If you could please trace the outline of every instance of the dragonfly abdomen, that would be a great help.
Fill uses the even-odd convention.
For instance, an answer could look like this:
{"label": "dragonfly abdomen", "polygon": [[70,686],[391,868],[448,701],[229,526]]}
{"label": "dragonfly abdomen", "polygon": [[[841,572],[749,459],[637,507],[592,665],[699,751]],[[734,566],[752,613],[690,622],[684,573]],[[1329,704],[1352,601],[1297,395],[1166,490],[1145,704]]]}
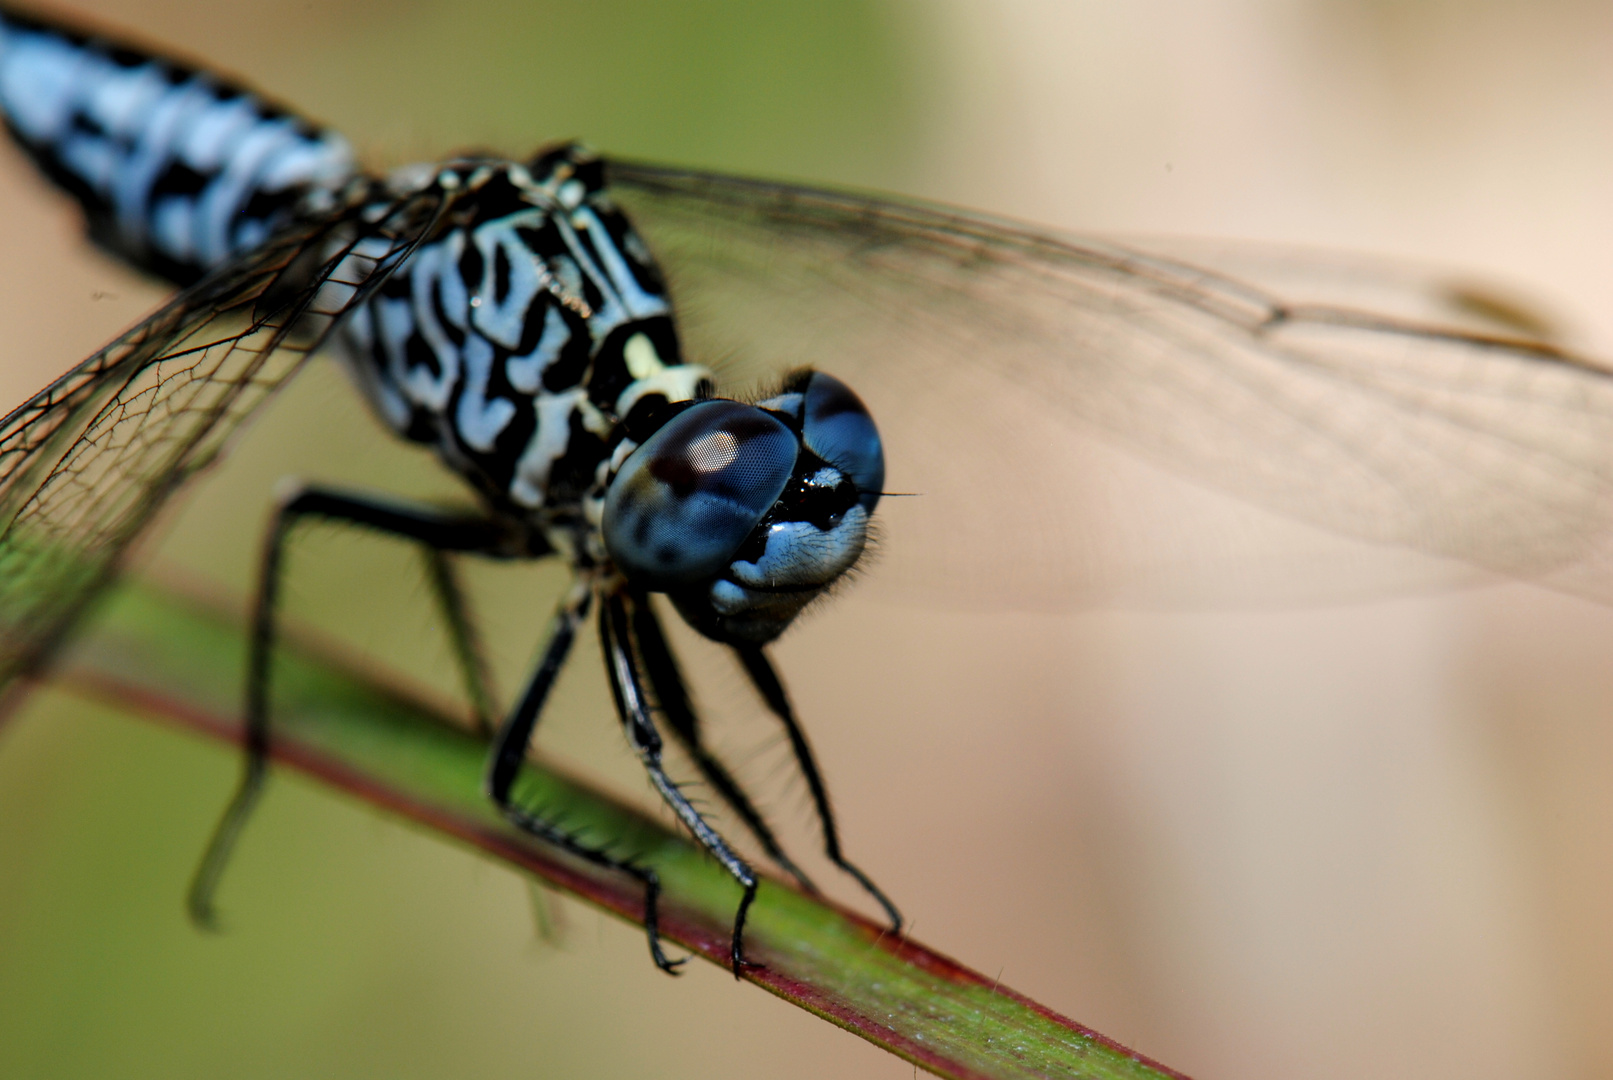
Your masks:
{"label": "dragonfly abdomen", "polygon": [[11,131],[48,176],[82,202],[95,241],[139,267],[184,284],[261,243],[288,220],[301,201],[315,191],[335,191],[356,173],[350,146],[340,135],[309,123],[222,79],[8,11],[0,13],[0,108]]}

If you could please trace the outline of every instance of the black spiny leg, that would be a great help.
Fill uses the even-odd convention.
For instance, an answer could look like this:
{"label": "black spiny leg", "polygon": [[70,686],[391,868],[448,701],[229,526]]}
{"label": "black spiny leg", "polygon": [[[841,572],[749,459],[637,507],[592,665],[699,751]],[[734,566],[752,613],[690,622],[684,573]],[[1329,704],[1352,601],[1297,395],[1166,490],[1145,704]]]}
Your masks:
{"label": "black spiny leg", "polygon": [[662,743],[646,701],[638,660],[632,651],[630,606],[635,600],[621,589],[603,596],[598,627],[613,695],[628,738],[661,796],[700,844],[708,850],[741,885],[744,891],[736,913],[731,940],[731,965],[736,978],[741,977],[745,965],[742,941],[745,921],[759,884],[755,871],[730,849],[725,840],[706,822],[665,772],[661,761]]}
{"label": "black spiny leg", "polygon": [[580,580],[555,616],[542,659],[520,700],[502,724],[490,753],[484,782],[489,797],[515,826],[596,865],[630,874],[642,882],[645,890],[644,924],[653,960],[660,969],[674,974],[685,959],[668,960],[661,947],[658,930],[659,879],[654,870],[588,846],[556,825],[514,804],[510,796],[546,698],[574,642],[578,626],[586,616],[592,595],[588,582]]}
{"label": "black spiny leg", "polygon": [[632,629],[647,680],[655,700],[673,731],[687,750],[707,781],[740,818],[770,858],[798,881],[806,891],[816,894],[819,890],[805,873],[785,854],[767,823],[725,766],[703,743],[698,716],[694,711],[676,660],[665,638],[659,619],[646,596],[635,596],[632,611]]}
{"label": "black spiny leg", "polygon": [[422,550],[429,581],[446,622],[451,644],[462,675],[478,733],[490,739],[496,727],[491,678],[463,589],[447,554],[438,548],[423,545]]}
{"label": "black spiny leg", "polygon": [[828,795],[809,744],[797,721],[783,686],[762,648],[758,646],[735,646],[735,651],[754,685],[770,709],[783,722],[799,766],[812,796],[823,831],[826,856],[838,867],[853,877],[881,905],[895,930],[900,930],[902,919],[899,911],[867,875],[843,856]]}
{"label": "black spiny leg", "polygon": [[232,850],[258,798],[265,776],[269,744],[268,699],[276,613],[285,545],[292,529],[302,518],[313,517],[344,522],[416,541],[437,552],[491,552],[499,549],[507,531],[491,520],[325,489],[305,488],[283,501],[276,512],[266,537],[260,564],[259,590],[255,602],[247,674],[243,772],[235,793],[219,821],[191,883],[187,904],[192,920],[206,929],[216,925],[213,897]]}

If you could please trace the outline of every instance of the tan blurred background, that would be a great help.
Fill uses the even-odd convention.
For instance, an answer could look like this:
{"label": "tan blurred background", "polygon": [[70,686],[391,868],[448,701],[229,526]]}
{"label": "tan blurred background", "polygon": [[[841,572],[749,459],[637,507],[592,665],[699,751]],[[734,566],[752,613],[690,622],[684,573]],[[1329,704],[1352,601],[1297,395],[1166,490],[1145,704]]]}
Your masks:
{"label": "tan blurred background", "polygon": [[[1567,597],[1511,586],[1313,610],[1091,611],[1055,616],[890,605],[855,589],[791,634],[777,650],[835,790],[849,848],[902,903],[923,940],[1125,1043],[1199,1077],[1604,1077],[1613,1064],[1613,612]],[[1578,0],[910,3],[731,4],[149,3],[74,5],[235,72],[349,133],[378,165],[480,144],[515,153],[576,134],[610,151],[747,172],[906,191],[1073,229],[1251,238],[1385,252],[1521,283],[1576,343],[1612,356],[1613,8]],[[235,771],[222,749],[47,695],[0,733],[0,1076],[911,1076],[910,1067],[707,966],[672,981],[650,968],[638,932],[566,901],[560,943],[536,942],[526,889],[514,874],[290,777],[278,780],[224,887],[230,933],[205,940],[183,923],[181,890]],[[244,580],[269,490],[281,474],[392,478],[417,491],[450,486],[360,422],[332,372],[311,371],[170,524],[147,564],[237,589]],[[147,309],[158,295],[86,252],[71,217],[11,155],[0,163],[0,394],[13,403]],[[452,688],[409,554],[352,536],[320,536],[298,549],[293,613]],[[582,648],[541,731],[546,749],[637,798],[644,788],[610,718],[593,652]],[[689,646],[707,698],[735,704],[721,730],[802,850],[811,846],[803,802],[729,668]],[[557,578],[552,569],[476,572],[505,692],[528,660]]]}

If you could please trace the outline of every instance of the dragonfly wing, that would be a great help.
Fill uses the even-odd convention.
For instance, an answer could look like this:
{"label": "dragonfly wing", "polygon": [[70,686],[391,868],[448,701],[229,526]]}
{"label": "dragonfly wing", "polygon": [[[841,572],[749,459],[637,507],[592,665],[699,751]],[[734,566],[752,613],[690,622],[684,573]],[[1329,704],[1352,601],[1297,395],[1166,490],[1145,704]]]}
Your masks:
{"label": "dragonfly wing", "polygon": [[116,568],[118,557],[173,491],[217,456],[232,433],[319,345],[339,318],[395,270],[435,219],[441,195],[433,189],[388,204],[367,204],[357,195],[330,212],[282,231],[268,242],[191,287],[0,421],[0,685],[39,663]]}
{"label": "dragonfly wing", "polygon": [[[1487,573],[1536,579],[1613,599],[1613,576],[1600,569],[1613,523],[1613,381],[1605,371],[1534,341],[1429,326],[1394,314],[1430,310],[1415,286],[1357,266],[1353,296],[1370,296],[1392,314],[1373,314],[1326,300],[1312,259],[1293,303],[1264,279],[1257,284],[1138,247],[1058,237],[968,213],[650,166],[611,163],[612,190],[666,270],[689,357],[743,381],[771,378],[790,366],[813,365],[845,378],[867,400],[887,439],[887,488],[923,497],[882,503],[892,573],[912,558],[954,594],[1056,607],[1127,594],[1124,577],[1199,548],[1259,549],[1262,530],[1342,538],[1350,553],[1417,550],[1436,571],[1454,559]],[[1227,493],[1262,510],[1220,520],[1221,538],[1171,517],[1138,515],[1146,475],[1186,479],[1186,491]]]}
{"label": "dragonfly wing", "polygon": [[1330,307],[1347,309],[1472,335],[1508,338],[1561,347],[1568,332],[1553,310],[1513,284],[1489,280],[1466,270],[1366,253],[1298,247],[1292,245],[1214,238],[1131,236],[1120,238],[1127,248],[1208,270],[1263,291],[1289,307]]}

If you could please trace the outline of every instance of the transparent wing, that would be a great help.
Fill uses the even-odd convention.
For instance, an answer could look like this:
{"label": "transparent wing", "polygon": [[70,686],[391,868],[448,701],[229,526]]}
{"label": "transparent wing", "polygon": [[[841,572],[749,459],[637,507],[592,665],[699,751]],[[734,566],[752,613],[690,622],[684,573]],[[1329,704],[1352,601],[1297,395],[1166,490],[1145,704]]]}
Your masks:
{"label": "transparent wing", "polygon": [[1216,238],[1140,236],[1119,238],[1126,247],[1177,263],[1192,265],[1264,293],[1284,306],[1341,308],[1482,337],[1561,345],[1568,331],[1553,311],[1510,283],[1493,282],[1463,270],[1356,252],[1309,249],[1287,245]]}
{"label": "transparent wing", "polygon": [[366,204],[360,193],[327,215],[286,230],[258,249],[179,294],[153,315],[89,358],[0,422],[0,684],[38,663],[114,569],[120,554],[173,490],[215,457],[234,429],[314,351],[341,315],[379,285],[409,252],[439,212],[439,195],[430,191],[387,205]]}
{"label": "transparent wing", "polygon": [[[806,363],[845,377],[868,402],[888,441],[887,488],[921,497],[884,502],[886,560],[875,577],[907,577],[910,567],[957,595],[1057,607],[1127,594],[1129,582],[1168,578],[1172,559],[1216,563],[1192,551],[1230,553],[1242,573],[1272,533],[1317,552],[1336,541],[1346,560],[1322,563],[1326,574],[1380,585],[1362,564],[1391,549],[1425,553],[1413,576],[1462,564],[1613,600],[1613,568],[1606,566],[1613,515],[1613,377],[1525,335],[1527,314],[1470,303],[1419,275],[1398,276],[1364,263],[1235,254],[1252,271],[1246,279],[1140,247],[1061,238],[962,212],[633,164],[611,163],[611,188],[667,271],[689,357],[751,382]],[[1182,487],[1185,499],[1261,509],[1186,515],[1152,495],[1160,480]]]}

